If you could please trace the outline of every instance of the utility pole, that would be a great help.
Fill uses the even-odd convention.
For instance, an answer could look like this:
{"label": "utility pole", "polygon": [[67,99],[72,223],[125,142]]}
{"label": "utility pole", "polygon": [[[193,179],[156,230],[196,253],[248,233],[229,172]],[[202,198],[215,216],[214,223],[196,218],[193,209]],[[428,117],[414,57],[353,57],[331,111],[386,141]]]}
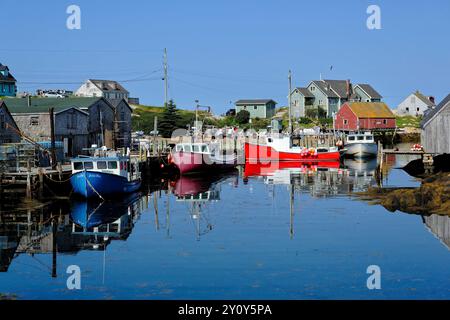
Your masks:
{"label": "utility pole", "polygon": [[291,70],[289,70],[288,77],[289,83],[289,87],[288,104],[288,108],[289,122],[289,126],[288,131],[290,135],[292,132],[291,108],[291,102],[292,84],[292,77]]}
{"label": "utility pole", "polygon": [[52,169],[56,169],[57,164],[56,151],[56,145],[55,132],[54,113],[54,108],[50,108],[49,111],[50,120],[51,136],[51,155],[52,165]]}
{"label": "utility pole", "polygon": [[164,52],[164,69],[165,93],[165,106],[169,105],[168,104],[168,71],[167,54],[167,50],[165,47]]}

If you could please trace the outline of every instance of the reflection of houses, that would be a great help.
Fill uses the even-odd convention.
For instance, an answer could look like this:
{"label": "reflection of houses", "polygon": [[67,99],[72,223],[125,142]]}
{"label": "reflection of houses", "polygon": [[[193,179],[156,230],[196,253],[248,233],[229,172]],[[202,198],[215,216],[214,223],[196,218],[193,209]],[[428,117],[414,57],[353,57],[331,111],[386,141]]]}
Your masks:
{"label": "reflection of houses", "polygon": [[436,215],[427,216],[423,217],[425,224],[434,235],[450,250],[450,217],[446,216]]}
{"label": "reflection of houses", "polygon": [[375,176],[375,168],[373,168],[373,163],[367,163],[358,168],[339,169],[333,168],[319,168],[315,167],[307,168],[293,168],[277,170],[268,174],[265,178],[265,183],[273,185],[293,185],[295,190],[302,193],[308,193],[315,197],[327,197],[341,195],[345,195],[354,192],[366,191],[368,188],[376,183]]}

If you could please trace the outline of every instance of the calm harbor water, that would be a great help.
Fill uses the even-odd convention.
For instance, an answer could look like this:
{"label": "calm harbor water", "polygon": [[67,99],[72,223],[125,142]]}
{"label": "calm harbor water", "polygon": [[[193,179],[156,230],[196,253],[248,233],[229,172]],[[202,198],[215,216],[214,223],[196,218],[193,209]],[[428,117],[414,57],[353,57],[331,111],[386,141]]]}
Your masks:
{"label": "calm harbor water", "polygon": [[[380,183],[374,177],[376,162],[362,163],[348,160],[342,167],[300,168],[265,168],[248,166],[236,173],[203,179],[185,177],[176,181],[162,181],[143,192],[123,199],[101,203],[90,203],[72,200],[53,201],[33,210],[23,210],[8,206],[2,208],[0,224],[0,293],[13,295],[20,299],[347,299],[450,299],[450,239],[442,230],[448,229],[449,218],[438,216],[424,217],[397,212],[391,213],[382,207],[359,200],[351,194],[381,183],[385,186],[414,187],[421,183],[397,168],[413,158],[388,158],[390,168]],[[377,264],[381,269],[381,290],[368,290],[366,268]],[[73,264],[81,269],[81,290],[67,290],[67,270]]]}

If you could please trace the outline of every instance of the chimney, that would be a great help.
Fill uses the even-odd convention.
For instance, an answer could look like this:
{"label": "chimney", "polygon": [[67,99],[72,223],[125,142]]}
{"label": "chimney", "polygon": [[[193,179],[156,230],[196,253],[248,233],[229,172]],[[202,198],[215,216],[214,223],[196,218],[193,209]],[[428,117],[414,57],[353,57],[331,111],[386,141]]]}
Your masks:
{"label": "chimney", "polygon": [[429,96],[428,99],[433,103],[431,104],[435,105],[435,97],[433,96]]}
{"label": "chimney", "polygon": [[346,90],[347,100],[350,100],[350,80],[346,80]]}

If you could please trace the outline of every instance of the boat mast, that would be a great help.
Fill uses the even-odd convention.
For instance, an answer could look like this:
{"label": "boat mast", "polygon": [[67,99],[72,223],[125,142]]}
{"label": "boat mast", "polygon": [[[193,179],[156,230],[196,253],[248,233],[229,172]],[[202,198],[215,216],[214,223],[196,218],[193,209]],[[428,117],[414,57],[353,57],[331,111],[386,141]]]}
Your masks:
{"label": "boat mast", "polygon": [[292,132],[292,128],[291,111],[291,103],[292,83],[291,82],[292,78],[291,71],[290,69],[288,75],[289,87],[288,104],[288,114],[289,118],[288,129],[288,133],[291,134]]}

